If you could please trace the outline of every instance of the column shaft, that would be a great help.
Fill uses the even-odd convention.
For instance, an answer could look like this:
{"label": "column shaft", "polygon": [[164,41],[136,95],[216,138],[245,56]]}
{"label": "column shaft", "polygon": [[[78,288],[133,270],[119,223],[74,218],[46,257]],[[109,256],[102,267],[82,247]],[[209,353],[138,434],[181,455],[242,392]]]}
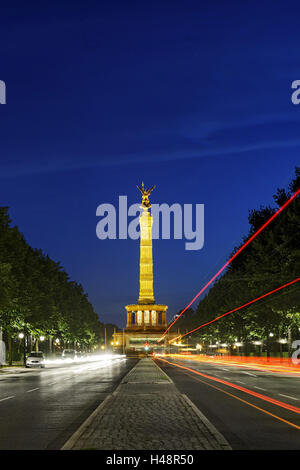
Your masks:
{"label": "column shaft", "polygon": [[140,231],[141,235],[140,240],[140,287],[139,298],[138,302],[143,304],[148,303],[154,303],[153,282],[153,268],[152,245],[152,217],[148,211],[148,209],[144,208],[143,212],[139,219],[140,223]]}

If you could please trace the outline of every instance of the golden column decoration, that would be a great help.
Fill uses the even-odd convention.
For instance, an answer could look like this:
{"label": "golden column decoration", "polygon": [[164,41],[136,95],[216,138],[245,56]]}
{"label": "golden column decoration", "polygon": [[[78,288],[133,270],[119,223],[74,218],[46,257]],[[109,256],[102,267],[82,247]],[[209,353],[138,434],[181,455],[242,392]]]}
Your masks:
{"label": "golden column decoration", "polygon": [[153,221],[149,210],[151,206],[149,199],[149,195],[156,186],[152,186],[149,190],[146,190],[143,182],[141,187],[137,186],[142,194],[142,203],[141,207],[143,211],[139,218],[140,226],[140,284],[138,304],[154,304],[155,302],[153,290],[153,266],[152,243],[152,225]]}
{"label": "golden column decoration", "polygon": [[131,350],[144,351],[144,342],[151,340],[154,345],[157,341],[167,325],[166,318],[167,305],[159,304],[155,303],[153,288],[153,266],[152,243],[152,226],[153,220],[150,209],[151,207],[149,197],[155,186],[147,190],[145,189],[144,182],[141,186],[137,186],[142,194],[141,214],[139,218],[140,228],[140,275],[139,296],[137,304],[131,304],[125,306],[127,313],[127,324],[125,332],[126,342],[125,352]]}
{"label": "golden column decoration", "polygon": [[151,205],[149,199],[149,197],[155,187],[153,186],[147,190],[146,190],[143,182],[141,187],[137,186],[142,194],[142,203],[141,207],[143,211],[139,218],[140,224],[140,275],[140,293],[138,303],[141,304],[155,304],[153,289],[153,268],[152,245],[152,217],[149,211]]}

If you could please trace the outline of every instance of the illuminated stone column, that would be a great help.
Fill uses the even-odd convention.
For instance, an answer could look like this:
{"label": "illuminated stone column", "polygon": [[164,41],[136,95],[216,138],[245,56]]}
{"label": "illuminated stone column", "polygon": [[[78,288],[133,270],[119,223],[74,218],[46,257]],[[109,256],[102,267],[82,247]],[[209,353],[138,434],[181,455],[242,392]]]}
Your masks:
{"label": "illuminated stone column", "polygon": [[139,297],[138,304],[154,304],[155,300],[153,290],[153,268],[152,245],[152,217],[148,211],[147,207],[142,206],[143,208],[143,212],[139,219],[140,223],[140,284]]}
{"label": "illuminated stone column", "polygon": [[149,325],[150,323],[150,314],[149,310],[145,310],[144,313],[144,323],[145,325]]}
{"label": "illuminated stone column", "polygon": [[[155,186],[153,186],[149,189],[145,189],[144,182],[141,186],[137,186],[142,194],[141,214],[139,218],[140,230],[140,264],[139,293],[138,302],[135,304],[125,305],[126,311],[132,314],[127,318],[126,339],[127,337],[126,348],[130,354],[134,351],[141,353],[143,350],[142,343],[144,334],[156,344],[158,334],[162,335],[166,326],[166,317],[167,305],[155,303],[153,288],[153,265],[152,242],[152,225],[153,221],[151,213],[149,197]],[[167,340],[167,336],[165,336],[165,343]],[[143,334],[140,333],[143,329]],[[134,339],[131,343],[131,338]]]}
{"label": "illuminated stone column", "polygon": [[152,310],[151,313],[151,323],[153,326],[157,326],[157,314],[156,310]]}

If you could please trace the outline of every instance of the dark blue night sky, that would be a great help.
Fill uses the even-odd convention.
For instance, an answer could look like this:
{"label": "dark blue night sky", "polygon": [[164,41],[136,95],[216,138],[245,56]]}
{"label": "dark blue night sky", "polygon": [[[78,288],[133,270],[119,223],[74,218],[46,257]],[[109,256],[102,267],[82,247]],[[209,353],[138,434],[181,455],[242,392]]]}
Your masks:
{"label": "dark blue night sky", "polygon": [[129,204],[140,201],[136,184],[144,180],[146,186],[157,185],[151,197],[153,203],[205,203],[205,245],[201,251],[186,251],[182,240],[154,241],[155,300],[169,305],[169,318],[187,303],[225,260],[234,247],[248,231],[248,209],[271,203],[277,187],[286,186],[293,177],[295,166],[300,163],[300,107],[291,103],[291,82],[300,78],[299,45],[299,7],[296,2],[232,1],[111,1],[63,2],[12,2],[1,8],[0,48],[1,52],[0,77],[7,85],[7,105],[0,105],[0,204],[9,206],[11,216],[32,246],[40,247],[54,259],[60,261],[72,278],[82,283],[101,320],[124,326],[125,304],[137,301],[138,281],[139,243],[131,240],[98,240],[95,233],[97,205],[105,202],[117,204],[119,195],[128,195]]}

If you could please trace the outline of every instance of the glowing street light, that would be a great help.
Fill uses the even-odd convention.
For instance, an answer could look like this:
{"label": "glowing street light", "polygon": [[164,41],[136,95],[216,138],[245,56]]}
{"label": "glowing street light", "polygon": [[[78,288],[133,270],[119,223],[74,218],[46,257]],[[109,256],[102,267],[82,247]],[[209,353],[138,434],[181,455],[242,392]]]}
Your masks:
{"label": "glowing street light", "polygon": [[42,334],[42,337],[41,335],[39,339],[42,343],[45,339],[45,338]]}
{"label": "glowing street light", "polygon": [[20,338],[18,339],[23,339],[24,337],[24,333],[19,333],[18,337]]}

